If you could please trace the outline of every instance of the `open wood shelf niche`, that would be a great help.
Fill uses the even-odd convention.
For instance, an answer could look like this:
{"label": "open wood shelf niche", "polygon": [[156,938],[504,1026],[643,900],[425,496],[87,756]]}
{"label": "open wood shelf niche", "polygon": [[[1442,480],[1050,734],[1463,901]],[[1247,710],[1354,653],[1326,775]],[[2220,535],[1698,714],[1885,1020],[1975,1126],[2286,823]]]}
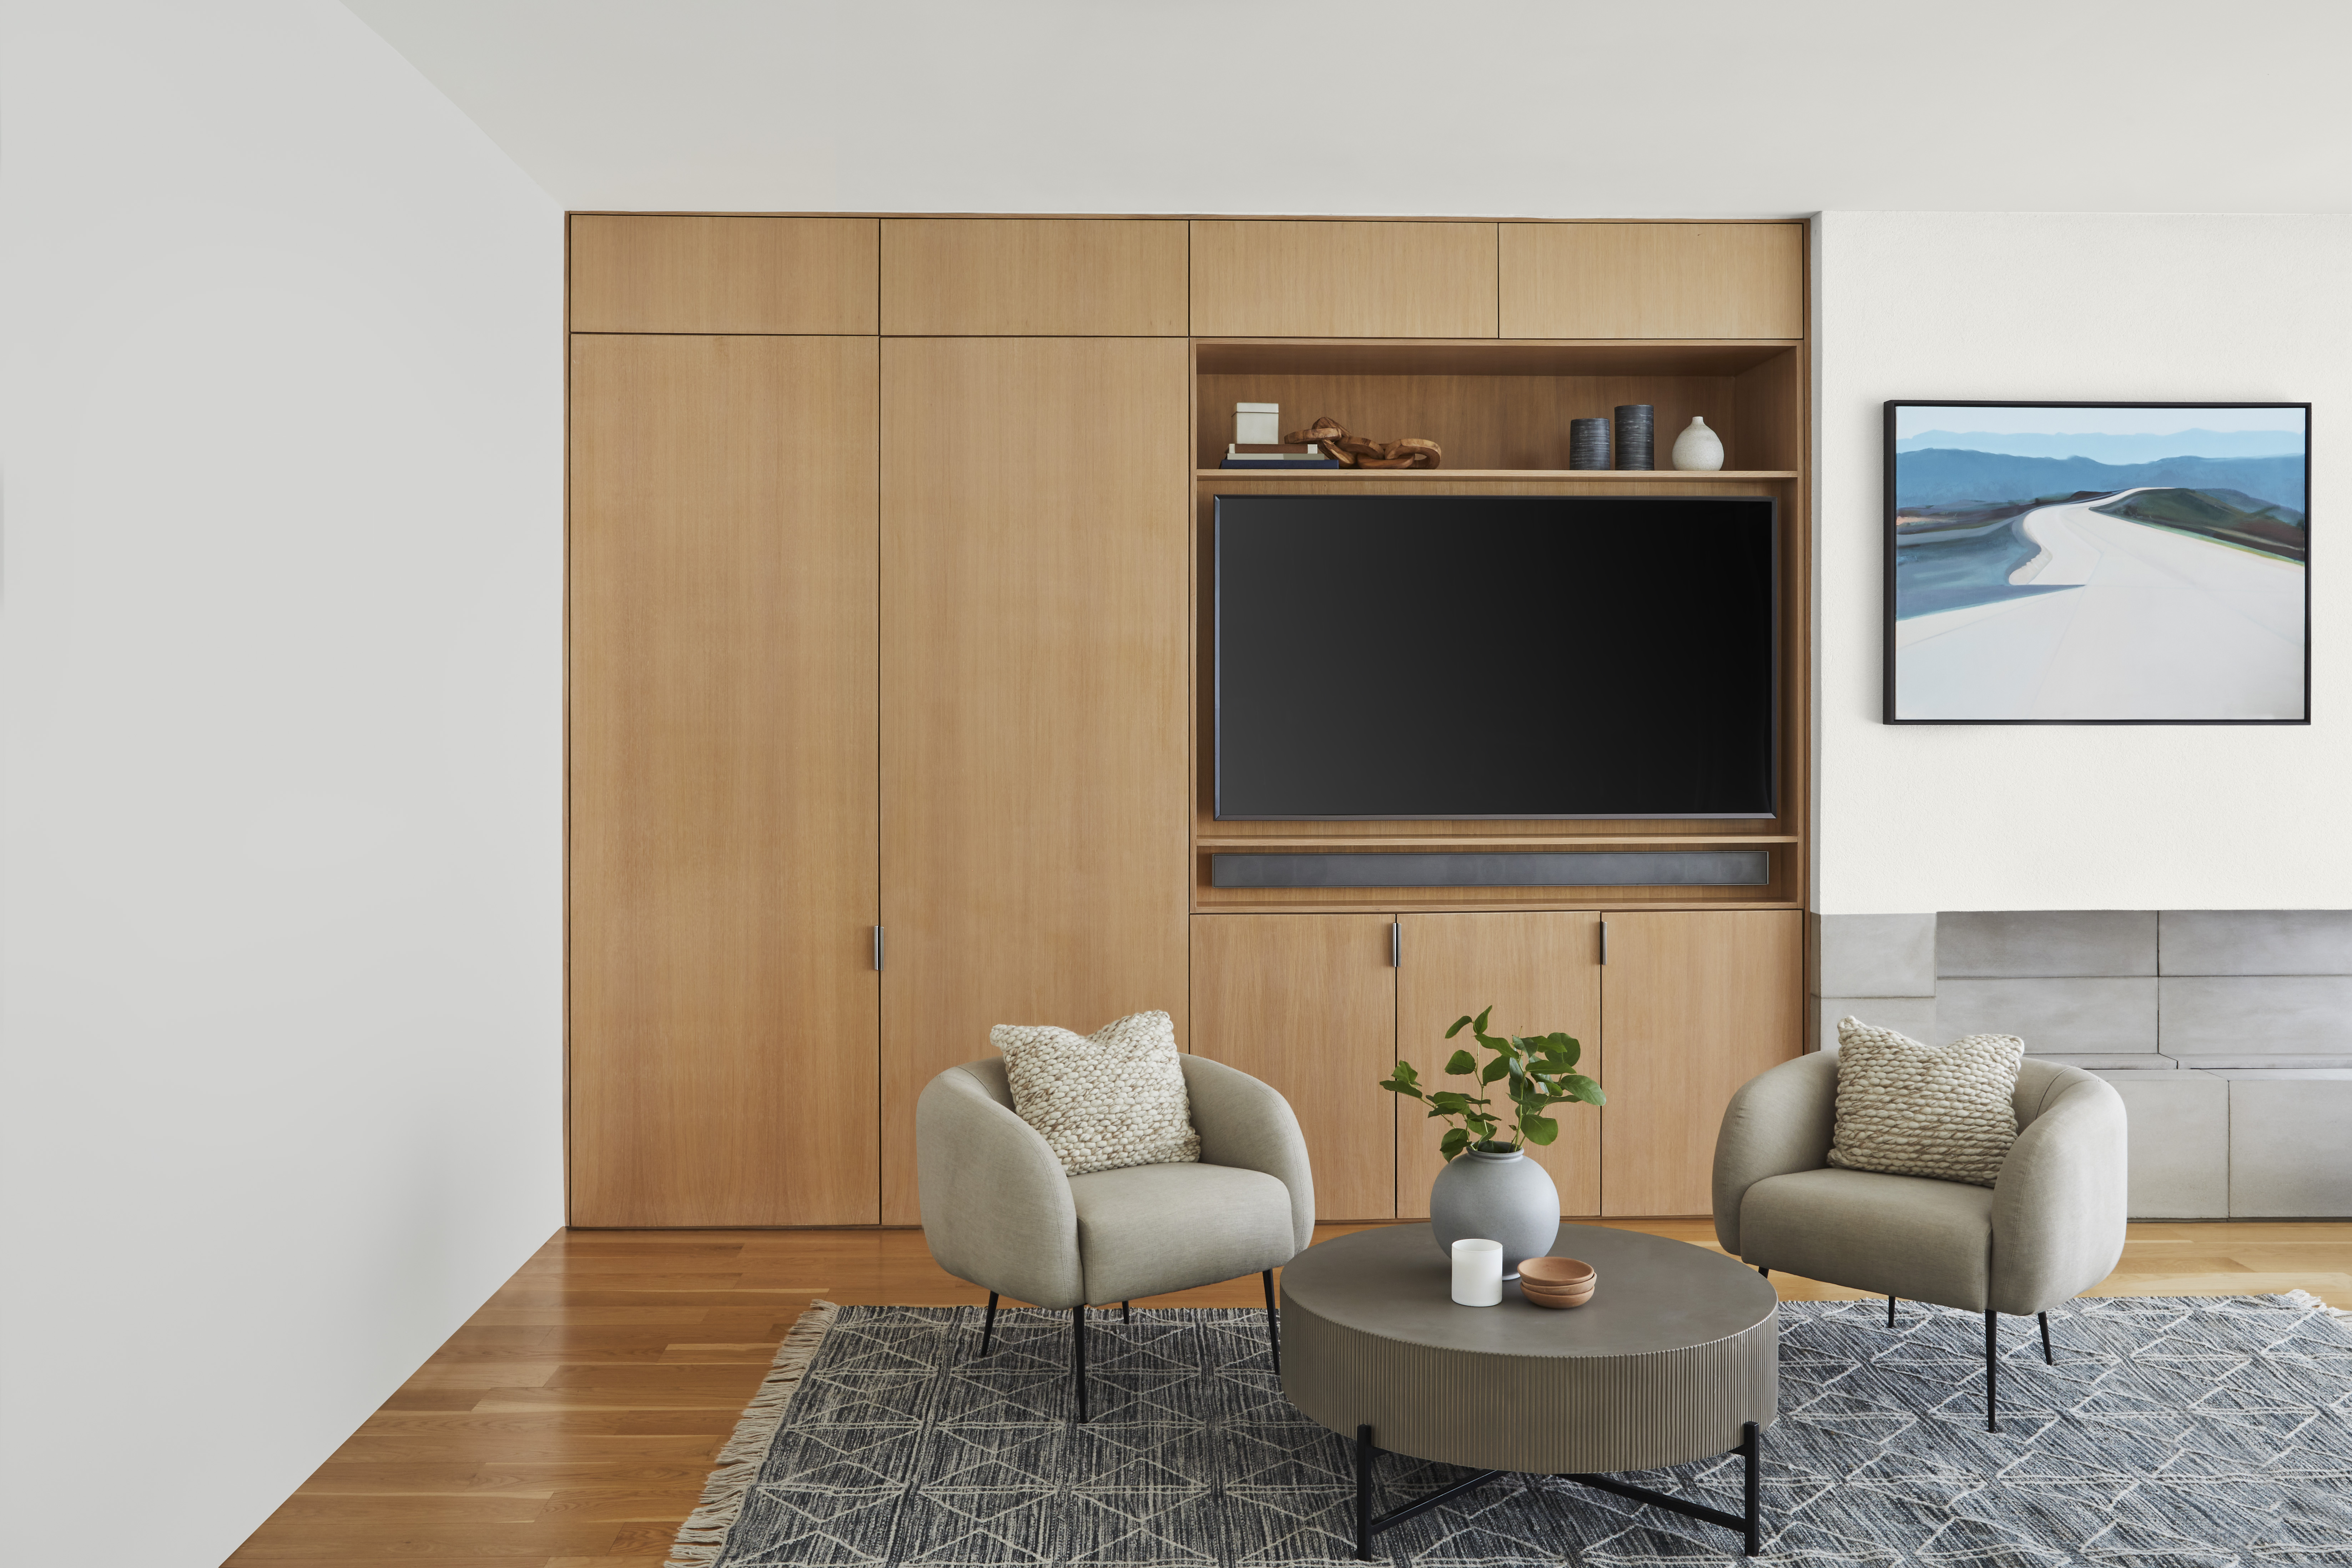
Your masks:
{"label": "open wood shelf niche", "polygon": [[[1196,468],[1194,912],[1781,908],[1801,907],[1805,891],[1807,528],[1804,521],[1805,353],[1802,340],[1591,342],[1197,340],[1192,343]],[[1418,495],[1763,494],[1780,502],[1782,650],[1778,817],[1752,822],[1587,820],[1569,821],[1220,822],[1213,817],[1213,629],[1206,586],[1211,580],[1216,495],[1345,493],[1385,484],[1407,485]],[[1210,884],[1210,852],[1371,849],[1664,850],[1734,846],[1769,847],[1771,878],[1757,887],[1218,889]],[[1355,434],[1385,440],[1411,435],[1437,441],[1449,465],[1436,469],[1226,469],[1216,467],[1232,437],[1234,403],[1277,402],[1287,431],[1328,414]],[[1609,416],[1627,402],[1655,408],[1656,460],[1668,464],[1674,439],[1694,416],[1705,417],[1725,444],[1728,467],[1716,471],[1567,469],[1570,419]]]}

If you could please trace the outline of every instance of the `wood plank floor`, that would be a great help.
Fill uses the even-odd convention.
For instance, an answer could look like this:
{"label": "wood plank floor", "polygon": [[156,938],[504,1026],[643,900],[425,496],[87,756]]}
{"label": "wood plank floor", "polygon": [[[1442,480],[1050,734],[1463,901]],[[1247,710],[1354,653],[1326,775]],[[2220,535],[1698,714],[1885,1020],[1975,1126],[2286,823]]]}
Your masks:
{"label": "wood plank floor", "polygon": [[[341,1568],[656,1568],[785,1331],[811,1300],[917,1305],[982,1303],[986,1294],[943,1274],[913,1231],[566,1231],[558,1234],[288,1500],[229,1561],[233,1565],[335,1563]],[[2135,1224],[2122,1265],[2095,1295],[2240,1294],[2308,1289],[2338,1307],[2352,1308],[2352,1223]],[[1255,1277],[1137,1305],[1260,1305],[1262,1289]],[[1610,1223],[1714,1247],[1711,1226],[1702,1219]],[[1783,1300],[1852,1298],[1860,1292],[1775,1276]],[[1319,1226],[1318,1237],[1360,1227]]]}

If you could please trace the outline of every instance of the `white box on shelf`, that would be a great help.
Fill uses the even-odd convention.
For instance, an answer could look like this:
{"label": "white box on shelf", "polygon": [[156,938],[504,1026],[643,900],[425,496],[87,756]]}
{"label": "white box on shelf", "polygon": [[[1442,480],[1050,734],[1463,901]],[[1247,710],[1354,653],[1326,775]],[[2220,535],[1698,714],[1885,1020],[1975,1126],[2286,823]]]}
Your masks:
{"label": "white box on shelf", "polygon": [[1235,405],[1235,443],[1273,445],[1282,442],[1279,404],[1237,402]]}

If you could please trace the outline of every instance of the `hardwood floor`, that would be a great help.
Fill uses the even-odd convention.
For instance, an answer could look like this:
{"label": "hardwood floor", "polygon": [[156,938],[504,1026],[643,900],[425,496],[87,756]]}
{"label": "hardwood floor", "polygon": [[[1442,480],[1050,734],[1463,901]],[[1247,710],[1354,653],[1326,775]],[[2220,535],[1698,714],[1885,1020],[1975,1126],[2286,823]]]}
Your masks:
{"label": "hardwood floor", "polygon": [[[807,1303],[979,1304],[986,1293],[949,1278],[931,1262],[919,1232],[868,1230],[564,1232],[557,1235],[288,1500],[229,1561],[231,1564],[430,1565],[434,1568],[656,1568],[785,1331]],[[2352,1308],[2352,1223],[2135,1224],[2122,1265],[2094,1295],[2231,1294],[2310,1289],[2337,1307]],[[1137,1305],[1259,1305],[1255,1277]],[[1714,1246],[1705,1220],[1600,1222]],[[1861,1292],[1776,1276],[1783,1300],[1853,1298]],[[1362,1227],[1332,1225],[1318,1237]]]}

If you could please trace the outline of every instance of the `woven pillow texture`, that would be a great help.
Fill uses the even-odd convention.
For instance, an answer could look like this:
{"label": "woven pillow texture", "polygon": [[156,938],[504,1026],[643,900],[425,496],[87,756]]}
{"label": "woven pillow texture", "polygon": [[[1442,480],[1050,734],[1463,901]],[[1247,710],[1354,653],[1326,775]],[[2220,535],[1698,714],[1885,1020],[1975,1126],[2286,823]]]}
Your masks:
{"label": "woven pillow texture", "polygon": [[2005,1035],[1970,1034],[1939,1049],[1849,1016],[1841,1020],[1834,1131],[1829,1163],[1836,1167],[1992,1186],[2018,1131],[2012,1098],[2023,1055],[2022,1039]]}
{"label": "woven pillow texture", "polygon": [[1189,1097],[1169,1014],[1152,1010],[1123,1017],[1086,1037],[1052,1026],[995,1026],[991,1043],[1004,1058],[1015,1111],[1044,1137],[1069,1175],[1140,1165],[1199,1162],[1201,1142],[1190,1120]]}

